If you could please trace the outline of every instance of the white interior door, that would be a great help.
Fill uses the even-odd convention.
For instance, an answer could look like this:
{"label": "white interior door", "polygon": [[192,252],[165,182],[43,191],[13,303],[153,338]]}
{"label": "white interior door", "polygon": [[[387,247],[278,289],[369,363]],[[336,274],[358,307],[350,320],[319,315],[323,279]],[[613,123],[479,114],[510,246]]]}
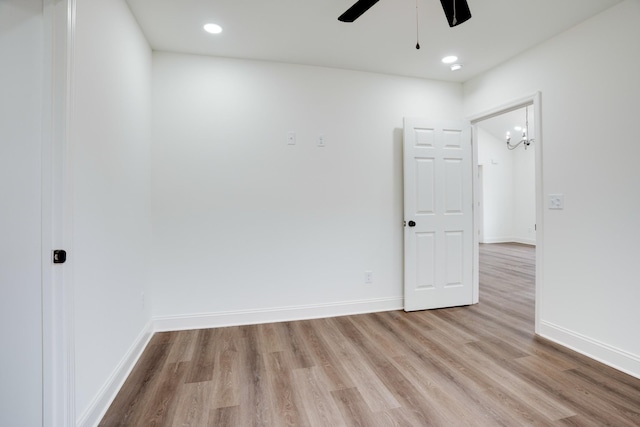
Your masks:
{"label": "white interior door", "polygon": [[42,426],[42,402],[43,353],[41,268],[42,262],[41,229],[42,225],[41,184],[42,135],[43,43],[42,1],[37,0],[2,0],[0,4],[0,50],[2,61],[0,68],[0,259],[0,336],[2,348],[0,352],[0,426]]}
{"label": "white interior door", "polygon": [[416,118],[404,118],[404,201],[405,223],[405,270],[404,299],[405,311],[409,311],[467,305],[473,303],[473,208],[472,149],[469,122],[447,122]]}

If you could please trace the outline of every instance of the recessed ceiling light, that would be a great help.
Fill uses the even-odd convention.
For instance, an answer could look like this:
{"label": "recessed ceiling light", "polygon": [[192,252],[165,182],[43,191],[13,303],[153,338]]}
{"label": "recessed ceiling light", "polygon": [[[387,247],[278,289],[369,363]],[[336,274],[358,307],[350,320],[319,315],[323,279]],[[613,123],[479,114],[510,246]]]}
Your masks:
{"label": "recessed ceiling light", "polygon": [[522,127],[520,126],[516,126],[515,125],[514,130],[519,131],[523,130],[522,129]]}
{"label": "recessed ceiling light", "polygon": [[450,67],[452,71],[456,71],[461,69],[462,67],[462,65],[460,64],[452,64],[454,65],[450,65],[452,66]]}
{"label": "recessed ceiling light", "polygon": [[442,57],[442,62],[446,64],[450,64],[455,62],[459,59],[457,58],[459,57],[451,55],[453,56],[447,56],[443,58]]}
{"label": "recessed ceiling light", "polygon": [[204,30],[212,34],[218,34],[222,32],[222,27],[216,24],[212,23],[207,23],[209,24],[204,25]]}

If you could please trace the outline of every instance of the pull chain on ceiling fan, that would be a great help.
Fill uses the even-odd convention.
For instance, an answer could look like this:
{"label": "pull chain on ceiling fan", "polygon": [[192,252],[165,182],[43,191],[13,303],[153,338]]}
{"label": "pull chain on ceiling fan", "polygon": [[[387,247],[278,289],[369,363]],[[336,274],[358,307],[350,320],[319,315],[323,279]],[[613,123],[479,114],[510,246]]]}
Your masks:
{"label": "pull chain on ceiling fan", "polygon": [[416,43],[416,49],[418,50],[420,49],[419,38],[419,34],[418,15],[418,0],[416,0]]}

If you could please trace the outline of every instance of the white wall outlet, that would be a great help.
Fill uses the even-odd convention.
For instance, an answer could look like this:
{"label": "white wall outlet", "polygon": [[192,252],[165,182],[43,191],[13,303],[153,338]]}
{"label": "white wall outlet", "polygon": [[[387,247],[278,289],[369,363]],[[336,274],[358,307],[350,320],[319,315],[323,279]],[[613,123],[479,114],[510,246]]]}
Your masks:
{"label": "white wall outlet", "polygon": [[296,133],[292,131],[291,131],[287,133],[287,144],[290,145],[296,145]]}
{"label": "white wall outlet", "polygon": [[551,209],[560,210],[564,208],[564,195],[562,194],[549,194],[549,209]]}
{"label": "white wall outlet", "polygon": [[373,282],[373,272],[371,271],[365,271],[365,284],[372,284]]}
{"label": "white wall outlet", "polygon": [[319,135],[317,141],[317,146],[320,147],[325,147],[326,143],[324,135]]}

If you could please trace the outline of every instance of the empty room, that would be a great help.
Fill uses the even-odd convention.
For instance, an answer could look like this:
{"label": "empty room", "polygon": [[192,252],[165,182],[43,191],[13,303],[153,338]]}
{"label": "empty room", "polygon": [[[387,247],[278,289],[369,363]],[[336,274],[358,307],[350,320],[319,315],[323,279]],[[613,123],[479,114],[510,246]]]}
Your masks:
{"label": "empty room", "polygon": [[[434,425],[640,425],[640,270],[640,167],[640,139],[631,125],[640,115],[640,0],[547,0],[508,2],[493,0],[305,0],[109,0],[5,0],[0,3],[0,171],[2,194],[1,328],[0,426],[218,425]],[[515,113],[518,127],[494,124]]]}

